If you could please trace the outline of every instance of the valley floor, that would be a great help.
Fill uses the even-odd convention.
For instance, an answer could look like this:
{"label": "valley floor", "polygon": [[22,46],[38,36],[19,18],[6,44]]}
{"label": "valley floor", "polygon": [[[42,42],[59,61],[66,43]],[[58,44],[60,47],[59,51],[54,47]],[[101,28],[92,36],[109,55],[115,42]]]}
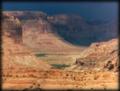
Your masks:
{"label": "valley floor", "polygon": [[[19,90],[39,89],[37,90],[42,89],[118,89],[118,74],[113,72],[104,71],[70,71],[58,70],[54,69],[47,71],[42,71],[33,69],[33,70],[28,69],[24,70],[21,69],[21,72],[20,70],[16,70],[12,71],[8,69],[6,69],[6,70],[3,74],[3,83],[2,85],[3,89],[10,89]],[[9,73],[11,74],[8,74]]]}

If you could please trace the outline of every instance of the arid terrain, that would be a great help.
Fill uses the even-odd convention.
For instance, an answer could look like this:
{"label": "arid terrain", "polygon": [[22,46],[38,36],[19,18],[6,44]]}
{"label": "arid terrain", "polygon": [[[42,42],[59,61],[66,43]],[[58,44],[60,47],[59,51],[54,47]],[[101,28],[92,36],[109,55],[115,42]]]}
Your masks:
{"label": "arid terrain", "polygon": [[9,11],[4,11],[2,19],[2,86],[3,90],[29,90],[36,89],[34,90],[49,89],[89,89],[118,89],[118,73],[119,69],[118,50],[118,44],[117,33],[116,22],[112,22],[103,25],[105,26],[101,27],[102,25],[91,25],[84,21],[82,17],[75,15],[61,15],[49,16],[42,12],[35,12]]}

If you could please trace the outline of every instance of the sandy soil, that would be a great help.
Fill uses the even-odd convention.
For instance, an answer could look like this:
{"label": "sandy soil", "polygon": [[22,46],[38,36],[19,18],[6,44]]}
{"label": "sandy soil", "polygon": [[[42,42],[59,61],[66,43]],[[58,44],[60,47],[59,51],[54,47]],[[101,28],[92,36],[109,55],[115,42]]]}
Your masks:
{"label": "sandy soil", "polygon": [[80,71],[74,72],[76,71],[71,71],[55,70],[43,71],[32,69],[31,70],[29,69],[16,70],[12,71],[8,69],[6,69],[6,70],[3,74],[3,81],[2,88],[5,89],[23,90],[26,89],[117,89],[118,87],[118,78],[117,73],[110,72],[106,71],[105,72],[97,71]]}

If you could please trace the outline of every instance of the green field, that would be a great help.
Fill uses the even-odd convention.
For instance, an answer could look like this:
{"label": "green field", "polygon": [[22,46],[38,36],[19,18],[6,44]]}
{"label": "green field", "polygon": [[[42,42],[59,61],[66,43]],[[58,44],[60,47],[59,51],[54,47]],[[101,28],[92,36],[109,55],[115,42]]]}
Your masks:
{"label": "green field", "polygon": [[58,68],[63,68],[68,66],[72,64],[77,60],[75,59],[79,57],[79,53],[78,55],[76,54],[72,55],[74,54],[47,54],[43,53],[39,53],[35,55],[39,58],[39,59],[44,61],[48,63],[49,64],[50,64],[55,67]]}

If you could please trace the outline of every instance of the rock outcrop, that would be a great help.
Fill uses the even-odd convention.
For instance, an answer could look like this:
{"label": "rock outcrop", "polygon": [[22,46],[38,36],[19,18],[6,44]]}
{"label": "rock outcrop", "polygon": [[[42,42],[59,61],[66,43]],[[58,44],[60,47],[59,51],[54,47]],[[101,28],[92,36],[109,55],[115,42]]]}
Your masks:
{"label": "rock outcrop", "polygon": [[89,69],[102,70],[117,71],[118,71],[119,66],[118,61],[119,63],[118,58],[119,60],[118,55],[118,39],[113,39],[107,42],[94,43],[88,48],[83,51],[80,56],[81,56],[80,58],[76,59],[76,61],[69,69],[77,70],[84,69],[88,70]]}
{"label": "rock outcrop", "polygon": [[[116,38],[110,41],[106,42],[95,43],[82,52],[80,48],[73,45],[73,41],[79,40],[78,43],[85,45],[81,40],[89,44],[91,40],[95,40],[100,38],[103,33],[97,31],[83,20],[80,16],[74,16],[76,15],[69,16],[65,15],[49,16],[41,12],[15,12],[17,11],[11,12],[3,12],[2,27],[2,83],[2,90],[33,90],[50,89],[54,90],[55,89],[64,89],[62,90],[71,89],[108,89],[118,89],[118,76],[117,72],[112,71],[118,71],[118,43]],[[51,66],[46,63],[35,57],[33,50],[37,51],[50,52],[65,52],[69,53],[75,51],[81,51],[81,57],[75,60],[75,64],[68,68],[70,71],[55,69],[51,69]],[[116,37],[116,33],[111,33],[112,37]],[[92,38],[88,42],[88,38]],[[108,31],[105,35],[109,34]],[[94,35],[93,30],[95,33]],[[108,37],[111,38],[111,36]]]}
{"label": "rock outcrop", "polygon": [[4,69],[8,69],[12,68],[15,69],[20,68],[18,69],[23,68],[34,68],[42,70],[47,70],[51,67],[46,63],[45,63],[39,59],[34,56],[34,55],[29,48],[24,47],[24,45],[20,44],[14,42],[14,40],[6,35],[3,35],[2,50],[3,51],[2,54],[3,52],[2,57],[2,66],[4,71]]}
{"label": "rock outcrop", "polygon": [[48,22],[44,20],[40,19],[41,20],[29,20],[25,22],[27,23],[24,23],[23,28],[23,43],[28,47],[34,50],[34,51],[49,52],[70,52],[70,51],[74,52],[78,50],[81,50],[85,47],[80,47],[82,48],[73,45],[70,43],[66,41],[55,32],[53,31],[54,29],[54,27]]}
{"label": "rock outcrop", "polygon": [[19,19],[13,17],[13,16],[5,15],[7,16],[3,18],[2,23],[2,60],[3,58],[2,63],[3,63],[2,65],[3,69],[15,68],[13,69],[15,69],[23,67],[24,68],[28,67],[33,68],[31,67],[36,68],[43,70],[45,69],[46,70],[50,68],[50,65],[46,64],[48,63],[45,63],[37,58],[36,58],[32,52],[32,50],[24,46],[22,39],[22,29],[21,24],[19,20]]}
{"label": "rock outcrop", "polygon": [[[103,41],[107,40],[106,41],[117,37],[117,30],[118,32],[117,26],[117,22],[116,20],[109,22],[109,21],[105,23],[101,24],[90,24],[84,20],[81,16],[77,15],[71,15],[61,14],[52,16],[48,16],[48,15],[42,12],[37,12],[19,11],[15,11],[9,12],[11,11],[5,11],[7,12],[3,12],[4,17],[7,16],[11,16],[15,18],[20,21],[22,28],[22,34],[24,35],[23,38],[22,38],[26,46],[32,48],[37,51],[44,51],[40,49],[46,49],[46,47],[43,48],[43,42],[39,42],[41,41],[45,41],[48,43],[44,43],[44,46],[50,45],[51,47],[51,48],[56,46],[56,50],[57,49],[60,51],[66,51],[70,49],[71,49],[69,45],[79,45],[80,49],[72,46],[73,50],[77,50],[81,51],[82,50],[84,46],[89,46],[91,43],[96,42]],[[41,38],[41,36],[46,36],[46,39]],[[56,42],[52,43],[55,38]],[[51,51],[50,47],[49,46],[48,51],[50,50]],[[60,47],[59,46],[59,45],[64,45]],[[42,48],[38,48],[38,46],[40,47]],[[34,44],[34,46],[31,45]],[[52,36],[52,40],[51,38]],[[64,47],[65,45],[65,49]]]}

